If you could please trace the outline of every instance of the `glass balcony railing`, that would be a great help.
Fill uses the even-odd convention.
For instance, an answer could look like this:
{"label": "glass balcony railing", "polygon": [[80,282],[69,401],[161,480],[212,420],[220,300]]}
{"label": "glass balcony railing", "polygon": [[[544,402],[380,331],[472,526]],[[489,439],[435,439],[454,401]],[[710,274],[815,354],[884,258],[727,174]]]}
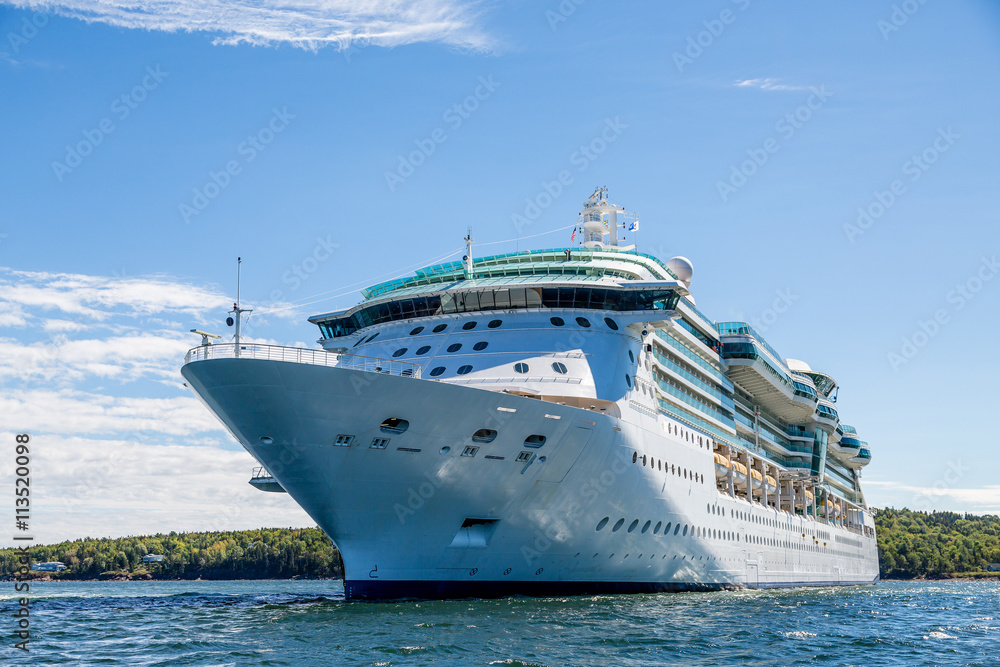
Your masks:
{"label": "glass balcony railing", "polygon": [[810,386],[798,381],[793,380],[794,394],[801,397],[809,399],[813,401],[818,401],[818,396],[815,390]]}
{"label": "glass balcony railing", "polygon": [[793,425],[786,428],[786,434],[790,436],[797,437],[806,437],[811,439],[815,438],[815,433],[804,428],[800,426]]}
{"label": "glass balcony railing", "polygon": [[819,403],[816,408],[817,416],[836,421],[839,420],[839,415],[835,409],[822,403]]}
{"label": "glass balcony railing", "polygon": [[848,436],[843,436],[840,441],[840,448],[847,448],[851,449],[860,448],[862,445],[861,441],[856,438]]}
{"label": "glass balcony railing", "polygon": [[777,363],[784,366],[781,355],[761,336],[749,324],[742,322],[716,322],[715,329],[721,335],[739,335],[752,337],[766,350],[767,350]]}
{"label": "glass balcony railing", "polygon": [[862,447],[856,455],[856,458],[871,460],[871,451]]}
{"label": "glass balcony railing", "polygon": [[720,400],[724,405],[730,409],[734,408],[733,398],[724,394],[717,388],[712,386],[683,368],[661,353],[658,349],[654,348],[654,355],[659,362],[664,366],[706,392]]}
{"label": "glass balcony railing", "polygon": [[711,377],[718,380],[720,384],[730,390],[732,389],[730,381],[714,366],[676,340],[668,334],[661,332],[657,332],[657,339],[667,345],[706,372]]}
{"label": "glass balcony railing", "polygon": [[857,435],[856,429],[852,426],[841,424],[840,427],[845,433],[850,434]]}

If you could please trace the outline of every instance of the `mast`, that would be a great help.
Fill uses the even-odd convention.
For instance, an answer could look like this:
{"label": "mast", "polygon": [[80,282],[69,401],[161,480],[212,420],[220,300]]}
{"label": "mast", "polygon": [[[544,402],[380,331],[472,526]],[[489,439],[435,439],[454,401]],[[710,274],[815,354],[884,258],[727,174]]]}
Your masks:
{"label": "mast", "polygon": [[230,325],[235,324],[235,356],[240,357],[241,341],[241,335],[242,313],[252,313],[253,309],[241,309],[241,257],[238,257],[237,301],[233,304],[233,308],[229,313],[234,316],[230,318]]}
{"label": "mast", "polygon": [[471,228],[468,228],[467,236],[464,239],[466,247],[465,255],[463,259],[465,263],[465,279],[472,279],[473,275],[473,269],[472,246],[474,240],[471,236]]}

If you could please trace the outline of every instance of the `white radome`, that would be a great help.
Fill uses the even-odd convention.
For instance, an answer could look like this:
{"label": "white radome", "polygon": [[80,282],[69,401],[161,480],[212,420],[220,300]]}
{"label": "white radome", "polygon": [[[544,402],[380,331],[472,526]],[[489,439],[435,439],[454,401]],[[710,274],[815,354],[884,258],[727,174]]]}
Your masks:
{"label": "white radome", "polygon": [[676,256],[666,262],[666,266],[682,281],[686,283],[690,283],[693,276],[693,265],[690,260],[682,256]]}

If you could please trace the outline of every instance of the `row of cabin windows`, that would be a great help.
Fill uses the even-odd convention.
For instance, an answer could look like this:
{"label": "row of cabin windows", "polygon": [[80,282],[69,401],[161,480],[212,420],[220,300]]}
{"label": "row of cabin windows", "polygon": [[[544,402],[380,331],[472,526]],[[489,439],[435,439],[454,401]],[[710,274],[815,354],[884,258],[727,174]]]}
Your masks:
{"label": "row of cabin windows", "polygon": [[[425,345],[417,349],[415,354],[419,356],[425,355],[431,350],[431,346]],[[477,351],[481,351],[487,348],[489,342],[483,341],[477,343],[473,346],[473,350]],[[464,346],[460,343],[454,343],[447,348],[447,352],[454,353],[460,350]],[[392,357],[397,358],[406,354],[409,348],[404,347],[399,349],[392,353]]]}
{"label": "row of cabin windows", "polygon": [[[614,319],[605,316],[604,321],[610,330],[619,330],[619,326]],[[355,343],[354,347],[370,342],[376,338],[380,332],[377,332],[369,337],[363,338]],[[584,317],[577,317],[576,321],[578,325],[584,328],[592,327],[590,321]],[[490,321],[487,325],[488,328],[493,329],[499,328],[503,322],[500,318]],[[553,326],[565,326],[565,321],[560,317],[551,317],[550,321]],[[471,320],[462,325],[462,330],[471,330],[477,327],[477,321]],[[446,330],[448,325],[443,323],[437,325],[432,329],[432,333],[440,333]],[[425,326],[417,326],[409,332],[410,336],[418,335],[425,330]],[[486,342],[476,344],[484,346],[480,350],[485,348]],[[324,337],[330,338],[326,334],[324,329]],[[394,356],[400,356],[404,353],[395,354]]]}
{"label": "row of cabin windows", "polygon": [[[566,374],[568,370],[567,366],[560,362],[553,362],[551,366],[554,371],[559,374]],[[522,374],[526,374],[529,370],[528,364],[522,362],[514,365],[515,372]],[[430,372],[430,377],[437,377],[445,373],[446,367],[441,366],[433,368]],[[472,365],[462,365],[457,372],[460,376],[468,373],[473,369]],[[400,356],[396,354],[392,356]],[[403,352],[406,352],[404,347]]]}

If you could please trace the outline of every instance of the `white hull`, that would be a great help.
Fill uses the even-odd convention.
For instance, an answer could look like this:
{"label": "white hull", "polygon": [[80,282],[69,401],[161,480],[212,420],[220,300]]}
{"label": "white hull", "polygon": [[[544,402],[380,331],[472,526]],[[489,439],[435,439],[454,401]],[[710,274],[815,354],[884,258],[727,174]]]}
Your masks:
{"label": "white hull", "polygon": [[[343,555],[348,598],[434,597],[618,592],[872,583],[879,577],[875,539],[807,516],[792,515],[718,491],[712,448],[666,431],[667,416],[632,409],[627,401],[618,402],[622,417],[550,402],[429,380],[283,361],[221,358],[187,363],[182,372],[188,383],[240,441],[333,540]],[[537,433],[548,438],[530,463],[516,461],[526,437]],[[384,434],[379,425],[388,417],[406,418],[411,424],[404,434]],[[494,442],[476,445],[470,436],[482,427],[499,431]],[[642,464],[645,458],[672,466],[675,473]],[[354,436],[350,446],[333,445],[338,433]],[[375,438],[390,439],[384,450],[369,447]],[[475,456],[462,456],[467,446],[479,446]]]}

